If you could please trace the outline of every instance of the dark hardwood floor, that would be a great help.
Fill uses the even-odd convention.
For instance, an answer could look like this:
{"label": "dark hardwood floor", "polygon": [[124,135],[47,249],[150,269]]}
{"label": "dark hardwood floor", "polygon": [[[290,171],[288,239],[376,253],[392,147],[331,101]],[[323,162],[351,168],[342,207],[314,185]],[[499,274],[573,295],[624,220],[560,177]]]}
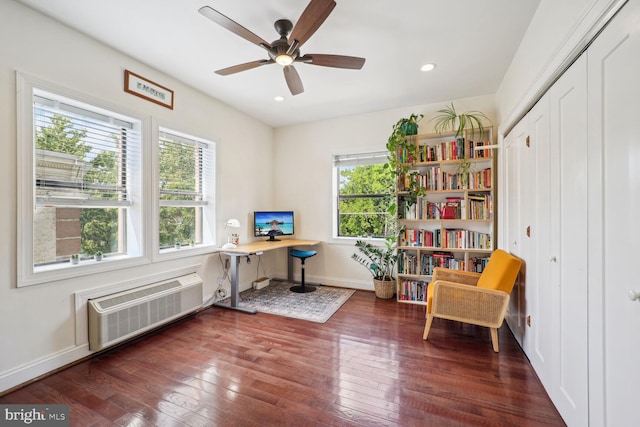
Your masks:
{"label": "dark hardwood floor", "polygon": [[327,323],[321,324],[260,313],[251,315],[218,308],[211,308],[152,335],[102,354],[0,397],[0,403],[41,404],[69,404],[72,426],[126,425],[157,426],[513,426],[565,425],[506,325],[499,330],[500,354],[493,353],[488,330],[438,319],[434,321],[428,342],[423,342],[424,307],[376,299],[373,293],[357,291]]}

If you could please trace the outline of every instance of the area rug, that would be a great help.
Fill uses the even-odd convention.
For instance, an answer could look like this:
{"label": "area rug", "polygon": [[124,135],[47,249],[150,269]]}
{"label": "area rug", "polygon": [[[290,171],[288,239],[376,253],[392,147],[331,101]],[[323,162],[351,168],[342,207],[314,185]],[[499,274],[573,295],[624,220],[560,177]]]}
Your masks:
{"label": "area rug", "polygon": [[[260,290],[251,289],[241,292],[238,304],[240,307],[253,308],[260,312],[305,320],[324,324],[356,291],[352,289],[316,285],[316,291],[309,293],[295,293],[288,289],[295,284],[284,281],[276,281],[272,280],[271,284]],[[226,304],[229,302],[229,298],[219,302]]]}

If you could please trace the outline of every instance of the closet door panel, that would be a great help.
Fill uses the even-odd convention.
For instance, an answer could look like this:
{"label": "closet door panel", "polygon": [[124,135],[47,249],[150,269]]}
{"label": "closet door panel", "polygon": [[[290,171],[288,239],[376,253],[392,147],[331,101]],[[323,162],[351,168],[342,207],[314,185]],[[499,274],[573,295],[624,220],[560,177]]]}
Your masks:
{"label": "closet door panel", "polygon": [[593,389],[604,388],[604,395],[592,401],[595,410],[604,401],[604,411],[594,412],[600,416],[594,422],[611,426],[637,425],[637,411],[640,386],[640,300],[630,300],[629,291],[640,292],[639,260],[640,222],[640,135],[638,128],[640,109],[640,2],[628,2],[589,49],[589,143],[593,175],[593,223],[590,259],[593,316],[599,315],[599,324],[593,324],[593,358],[604,366],[593,366]]}
{"label": "closet door panel", "polygon": [[[521,165],[527,132],[527,126],[526,121],[521,121],[504,139],[505,155],[505,172],[504,193],[506,210],[501,213],[505,219],[507,229],[504,240],[507,244],[506,250],[519,257],[523,257],[521,248],[522,210],[522,186]],[[511,292],[508,310],[505,319],[516,339],[522,347],[525,330],[525,306],[524,283],[522,271]]]}
{"label": "closet door panel", "polygon": [[550,177],[551,235],[550,256],[548,262],[551,280],[551,319],[556,328],[553,376],[555,382],[552,393],[554,402],[568,425],[586,425],[588,421],[588,372],[587,323],[588,319],[587,236],[587,132],[586,123],[587,113],[586,58],[583,54],[563,75],[548,92],[550,112],[550,138],[551,142],[550,161],[551,173]]}
{"label": "closet door panel", "polygon": [[551,283],[549,264],[551,239],[550,226],[550,176],[549,111],[549,98],[546,94],[527,115],[530,142],[529,155],[532,166],[529,182],[534,182],[532,199],[532,203],[528,208],[529,214],[528,223],[530,227],[530,235],[527,239],[528,243],[526,291],[527,313],[531,318],[524,341],[528,356],[542,383],[549,390],[551,385],[550,364],[554,342],[555,329],[552,318]]}

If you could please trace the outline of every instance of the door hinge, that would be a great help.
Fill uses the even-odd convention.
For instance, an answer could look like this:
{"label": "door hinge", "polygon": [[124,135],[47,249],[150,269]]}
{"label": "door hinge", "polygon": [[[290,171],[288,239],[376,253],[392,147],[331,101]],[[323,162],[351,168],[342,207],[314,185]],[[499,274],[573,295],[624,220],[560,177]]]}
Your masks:
{"label": "door hinge", "polygon": [[529,238],[531,234],[530,233],[531,229],[530,231],[531,227],[529,226],[527,226],[526,231],[527,238],[528,236]]}
{"label": "door hinge", "polygon": [[527,136],[526,139],[526,147],[530,147],[530,136]]}
{"label": "door hinge", "polygon": [[526,318],[526,320],[527,326],[531,327],[531,315],[528,315]]}

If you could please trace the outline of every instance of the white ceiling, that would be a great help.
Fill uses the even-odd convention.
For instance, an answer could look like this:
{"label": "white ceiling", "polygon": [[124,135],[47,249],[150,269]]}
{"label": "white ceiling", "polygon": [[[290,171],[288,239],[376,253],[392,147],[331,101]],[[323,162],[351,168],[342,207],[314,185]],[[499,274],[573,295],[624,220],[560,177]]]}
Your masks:
{"label": "white ceiling", "polygon": [[[287,18],[295,24],[309,0],[17,0],[31,7],[212,96],[274,127],[361,113],[424,104],[495,93],[505,73],[540,0],[336,0],[337,5],[326,21],[302,48],[302,53],[333,54],[365,57],[366,62],[362,70],[348,70],[296,64],[306,92],[294,97],[289,94],[280,65],[273,64],[227,76],[216,75],[215,70],[250,61],[268,58],[265,51],[216,24],[197,12],[207,4],[269,42],[279,37],[272,25],[277,19]],[[428,62],[437,63],[437,69],[427,73],[420,71],[420,66]],[[277,103],[273,98],[278,95],[284,96],[286,101]]]}

